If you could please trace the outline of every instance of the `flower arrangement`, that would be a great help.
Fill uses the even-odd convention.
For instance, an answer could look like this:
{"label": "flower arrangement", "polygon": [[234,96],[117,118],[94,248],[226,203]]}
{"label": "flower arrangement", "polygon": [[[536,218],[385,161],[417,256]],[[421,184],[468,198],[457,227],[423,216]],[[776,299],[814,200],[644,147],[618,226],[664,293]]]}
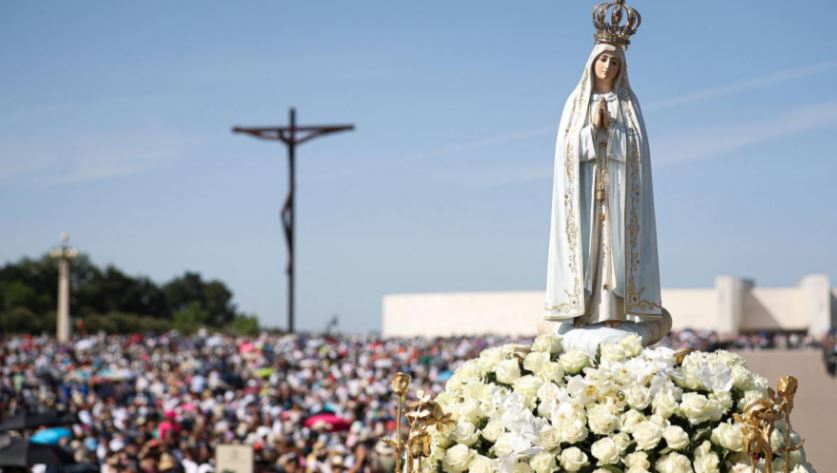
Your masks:
{"label": "flower arrangement", "polygon": [[775,472],[812,473],[798,435],[790,429],[789,415],[796,386],[794,378],[783,378],[778,394],[770,388],[765,378],[749,371],[741,357],[727,351],[681,353],[665,348],[643,348],[639,337],[630,336],[615,344],[603,344],[594,358],[581,351],[563,351],[560,336],[540,335],[529,348],[515,345],[490,348],[458,367],[434,401],[450,419],[423,430],[429,437],[429,452],[420,459],[417,471],[456,473],[542,473],[565,472],[600,473],[670,473]]}

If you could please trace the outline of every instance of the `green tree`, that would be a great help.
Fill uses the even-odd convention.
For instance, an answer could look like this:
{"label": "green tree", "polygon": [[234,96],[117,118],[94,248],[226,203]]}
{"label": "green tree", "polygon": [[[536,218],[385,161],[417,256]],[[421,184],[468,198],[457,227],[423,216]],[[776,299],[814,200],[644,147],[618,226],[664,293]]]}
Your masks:
{"label": "green tree", "polygon": [[189,334],[193,333],[202,327],[206,326],[209,319],[209,315],[201,305],[197,302],[191,302],[190,304],[177,311],[174,316],[173,324],[173,328],[183,333]]}
{"label": "green tree", "polygon": [[256,336],[259,332],[259,325],[257,316],[253,315],[238,315],[227,325],[226,329],[227,331],[237,335],[248,336]]}
{"label": "green tree", "polygon": [[196,302],[208,315],[207,324],[214,327],[221,327],[232,321],[237,314],[235,307],[232,301],[233,294],[224,283],[216,280],[204,282],[198,273],[186,272],[184,275],[173,279],[163,286],[163,290],[170,309],[175,314],[191,304]]}
{"label": "green tree", "polygon": [[[111,264],[103,269],[96,266],[87,255],[81,254],[72,261],[70,277],[71,291],[71,316],[81,319],[81,324],[90,332],[101,330],[116,332],[164,331],[173,326],[189,331],[201,326],[212,328],[227,328],[249,332],[258,331],[256,317],[239,315],[233,302],[233,294],[223,282],[217,280],[205,281],[197,272],[187,272],[161,286],[144,276],[130,276]],[[26,258],[0,266],[0,329],[5,332],[18,332],[37,333],[54,331],[57,300],[57,262],[47,255],[36,259]]]}

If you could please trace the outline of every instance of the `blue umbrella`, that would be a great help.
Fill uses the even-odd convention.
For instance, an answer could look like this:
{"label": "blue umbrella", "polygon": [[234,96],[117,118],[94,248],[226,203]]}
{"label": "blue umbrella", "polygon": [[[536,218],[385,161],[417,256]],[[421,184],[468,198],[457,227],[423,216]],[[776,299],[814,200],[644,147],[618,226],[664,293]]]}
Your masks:
{"label": "blue umbrella", "polygon": [[52,445],[57,445],[62,438],[72,438],[72,433],[68,428],[62,427],[53,427],[51,428],[44,429],[33,434],[30,440],[33,443]]}

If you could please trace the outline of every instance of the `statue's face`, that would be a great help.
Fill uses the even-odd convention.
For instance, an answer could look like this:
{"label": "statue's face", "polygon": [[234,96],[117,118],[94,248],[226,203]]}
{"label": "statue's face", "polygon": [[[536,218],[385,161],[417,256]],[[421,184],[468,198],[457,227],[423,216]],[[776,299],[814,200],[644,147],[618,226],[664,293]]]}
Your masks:
{"label": "statue's face", "polygon": [[604,52],[599,55],[594,62],[594,73],[596,78],[611,84],[618,75],[621,66],[619,58],[614,53],[608,52]]}

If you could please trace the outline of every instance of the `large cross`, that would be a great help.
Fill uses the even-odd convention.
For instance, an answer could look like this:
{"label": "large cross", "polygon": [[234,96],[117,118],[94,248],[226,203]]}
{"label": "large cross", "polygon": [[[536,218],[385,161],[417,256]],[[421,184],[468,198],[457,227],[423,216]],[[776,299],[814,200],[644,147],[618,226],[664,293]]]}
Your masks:
{"label": "large cross", "polygon": [[236,133],[245,133],[261,139],[280,141],[286,145],[288,150],[289,170],[289,191],[280,214],[286,240],[288,253],[288,261],[286,270],[288,277],[288,332],[294,332],[294,239],[295,205],[295,147],[315,138],[338,132],[354,130],[354,125],[308,125],[300,126],[296,124],[296,114],[295,109],[291,108],[289,114],[289,127],[234,127],[232,131]]}

